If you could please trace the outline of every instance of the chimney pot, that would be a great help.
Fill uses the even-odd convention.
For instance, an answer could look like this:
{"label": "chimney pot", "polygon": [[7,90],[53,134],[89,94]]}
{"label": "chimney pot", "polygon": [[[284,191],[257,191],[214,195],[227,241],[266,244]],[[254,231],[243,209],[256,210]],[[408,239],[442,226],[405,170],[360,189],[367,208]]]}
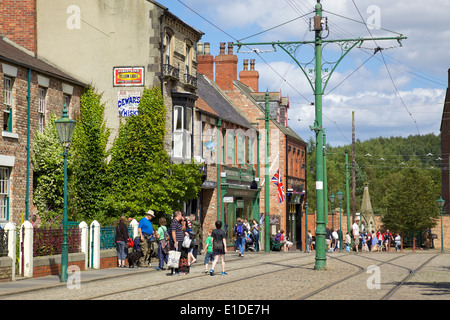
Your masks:
{"label": "chimney pot", "polygon": [[198,43],[198,47],[197,49],[198,55],[203,55],[204,53],[203,47],[203,43],[199,42]]}
{"label": "chimney pot", "polygon": [[210,55],[210,43],[206,42],[204,45],[204,54],[206,55]]}
{"label": "chimney pot", "polygon": [[244,71],[247,71],[248,69],[248,59],[244,59],[243,63],[243,67]]}
{"label": "chimney pot", "polygon": [[253,71],[255,70],[255,59],[251,59],[250,62],[250,70]]}
{"label": "chimney pot", "polygon": [[220,55],[224,55],[225,53],[225,43],[220,43]]}
{"label": "chimney pot", "polygon": [[228,42],[228,55],[233,55],[233,47],[232,42]]}

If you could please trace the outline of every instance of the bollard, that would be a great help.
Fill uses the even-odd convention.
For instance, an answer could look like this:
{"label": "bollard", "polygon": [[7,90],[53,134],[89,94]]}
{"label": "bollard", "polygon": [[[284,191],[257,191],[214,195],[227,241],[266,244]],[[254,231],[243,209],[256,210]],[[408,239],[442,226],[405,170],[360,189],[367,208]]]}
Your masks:
{"label": "bollard", "polygon": [[80,230],[81,234],[81,252],[85,254],[85,270],[89,269],[88,268],[89,256],[89,230],[88,226],[86,222],[82,221],[78,226]]}
{"label": "bollard", "polygon": [[4,228],[7,233],[8,241],[8,255],[12,260],[12,276],[11,280],[13,281],[15,280],[16,266],[16,244],[17,240],[16,233],[16,226],[13,222],[8,222],[5,226]]}

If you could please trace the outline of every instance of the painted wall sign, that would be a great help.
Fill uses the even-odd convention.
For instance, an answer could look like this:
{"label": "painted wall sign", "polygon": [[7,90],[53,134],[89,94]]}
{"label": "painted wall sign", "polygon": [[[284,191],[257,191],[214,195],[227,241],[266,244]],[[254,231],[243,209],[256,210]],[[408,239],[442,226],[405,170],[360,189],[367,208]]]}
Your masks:
{"label": "painted wall sign", "polygon": [[119,91],[118,94],[118,115],[123,117],[136,116],[138,115],[138,107],[140,100],[141,96],[141,92],[139,91]]}
{"label": "painted wall sign", "polygon": [[115,67],[113,71],[114,75],[114,86],[144,86],[144,67]]}

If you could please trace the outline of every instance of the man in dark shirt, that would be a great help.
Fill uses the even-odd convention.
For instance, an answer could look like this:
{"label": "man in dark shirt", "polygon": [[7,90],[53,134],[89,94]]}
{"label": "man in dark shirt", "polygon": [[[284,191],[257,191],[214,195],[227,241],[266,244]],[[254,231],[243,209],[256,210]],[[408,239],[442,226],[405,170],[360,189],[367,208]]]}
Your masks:
{"label": "man in dark shirt", "polygon": [[213,250],[213,254],[214,260],[212,264],[212,268],[209,275],[214,276],[214,269],[220,255],[221,259],[222,269],[222,275],[228,275],[225,271],[225,255],[227,251],[227,247],[226,240],[227,237],[225,233],[222,229],[222,221],[216,221],[215,225],[216,229],[212,231],[211,238],[212,236]]}
{"label": "man in dark shirt", "polygon": [[[174,217],[170,226],[171,233],[171,237],[173,241],[173,250],[181,252],[182,244],[182,243],[184,239],[184,234],[183,227],[180,221],[183,219],[182,215],[180,211],[176,211],[174,214]],[[175,270],[175,274],[178,274],[179,272],[178,268],[172,268],[171,271],[171,276]]]}

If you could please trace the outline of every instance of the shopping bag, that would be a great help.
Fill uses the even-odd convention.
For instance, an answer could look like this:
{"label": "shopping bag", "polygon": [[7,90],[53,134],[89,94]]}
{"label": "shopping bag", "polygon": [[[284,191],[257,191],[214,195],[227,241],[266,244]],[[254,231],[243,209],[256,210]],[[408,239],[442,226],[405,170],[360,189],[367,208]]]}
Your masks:
{"label": "shopping bag", "polygon": [[181,254],[182,253],[174,250],[170,250],[169,253],[167,265],[170,268],[178,268],[179,266],[179,261]]}

